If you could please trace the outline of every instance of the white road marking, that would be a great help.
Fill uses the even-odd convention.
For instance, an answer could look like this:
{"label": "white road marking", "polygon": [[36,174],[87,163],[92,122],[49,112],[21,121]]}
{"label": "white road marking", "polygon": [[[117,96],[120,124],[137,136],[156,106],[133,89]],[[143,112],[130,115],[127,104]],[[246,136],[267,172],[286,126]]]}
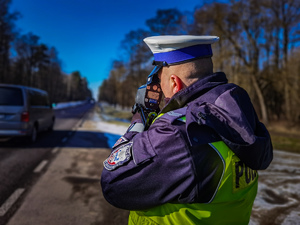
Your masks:
{"label": "white road marking", "polygon": [[44,160],[35,168],[34,173],[40,173],[43,168],[47,165],[48,161],[49,160]]}
{"label": "white road marking", "polygon": [[56,147],[52,150],[52,154],[54,154],[58,152],[59,148],[60,147]]}
{"label": "white road marking", "polygon": [[0,208],[0,216],[4,216],[6,213],[17,200],[22,194],[25,190],[26,189],[20,188],[18,189],[15,190],[15,191],[6,201]]}

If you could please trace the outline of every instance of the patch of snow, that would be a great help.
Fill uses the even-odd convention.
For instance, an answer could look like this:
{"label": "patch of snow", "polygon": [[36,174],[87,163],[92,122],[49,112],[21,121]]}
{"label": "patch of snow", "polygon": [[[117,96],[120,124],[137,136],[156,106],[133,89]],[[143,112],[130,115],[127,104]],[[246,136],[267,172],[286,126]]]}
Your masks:
{"label": "patch of snow", "polygon": [[76,101],[72,102],[66,102],[54,104],[53,107],[55,109],[59,109],[68,108],[80,105],[85,103],[87,101]]}
{"label": "patch of snow", "polygon": [[128,127],[129,126],[118,125],[106,122],[101,120],[98,115],[95,115],[93,119],[96,123],[97,127],[97,131],[98,130],[104,133],[105,137],[108,139],[107,143],[110,148],[112,148],[112,147],[119,138],[127,131]]}

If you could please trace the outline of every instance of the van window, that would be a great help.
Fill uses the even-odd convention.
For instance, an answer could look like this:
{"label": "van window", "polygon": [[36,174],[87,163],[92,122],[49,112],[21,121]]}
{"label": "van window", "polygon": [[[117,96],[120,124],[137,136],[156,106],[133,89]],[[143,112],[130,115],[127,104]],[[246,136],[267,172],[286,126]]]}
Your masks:
{"label": "van window", "polygon": [[49,106],[49,102],[47,97],[48,96],[42,93],[31,90],[29,93],[30,97],[30,105],[33,106]]}
{"label": "van window", "polygon": [[24,103],[23,98],[22,90],[20,88],[6,87],[0,87],[0,105],[5,106],[23,106]]}

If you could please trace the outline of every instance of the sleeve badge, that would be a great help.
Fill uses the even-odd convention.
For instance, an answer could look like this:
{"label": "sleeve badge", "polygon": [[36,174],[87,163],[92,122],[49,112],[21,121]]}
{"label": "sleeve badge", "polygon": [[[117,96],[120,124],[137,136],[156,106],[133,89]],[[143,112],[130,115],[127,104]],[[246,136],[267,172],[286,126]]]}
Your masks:
{"label": "sleeve badge", "polygon": [[112,152],[108,158],[103,162],[103,164],[106,169],[110,171],[115,169],[119,167],[130,160],[131,158],[131,149],[133,142],[130,142],[126,144],[120,146],[114,150]]}

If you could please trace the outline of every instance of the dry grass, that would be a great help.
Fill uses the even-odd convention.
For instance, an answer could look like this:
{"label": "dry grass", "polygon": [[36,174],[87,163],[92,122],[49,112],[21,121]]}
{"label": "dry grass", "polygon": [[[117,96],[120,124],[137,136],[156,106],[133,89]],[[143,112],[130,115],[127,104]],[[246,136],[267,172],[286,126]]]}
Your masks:
{"label": "dry grass", "polygon": [[104,120],[104,117],[100,115],[107,115],[112,118],[116,118],[124,120],[127,120],[128,122],[121,121],[116,119],[106,120],[106,122],[107,122],[119,125],[129,126],[132,115],[131,111],[127,110],[120,110],[108,105],[106,105],[102,107],[101,106],[101,110],[98,106],[96,110],[97,110],[101,118],[102,117]]}
{"label": "dry grass", "polygon": [[281,121],[282,122],[271,123],[268,127],[272,140],[272,142],[274,149],[276,149],[288,151],[293,152],[300,153],[300,127],[295,125],[291,125],[285,122]]}

